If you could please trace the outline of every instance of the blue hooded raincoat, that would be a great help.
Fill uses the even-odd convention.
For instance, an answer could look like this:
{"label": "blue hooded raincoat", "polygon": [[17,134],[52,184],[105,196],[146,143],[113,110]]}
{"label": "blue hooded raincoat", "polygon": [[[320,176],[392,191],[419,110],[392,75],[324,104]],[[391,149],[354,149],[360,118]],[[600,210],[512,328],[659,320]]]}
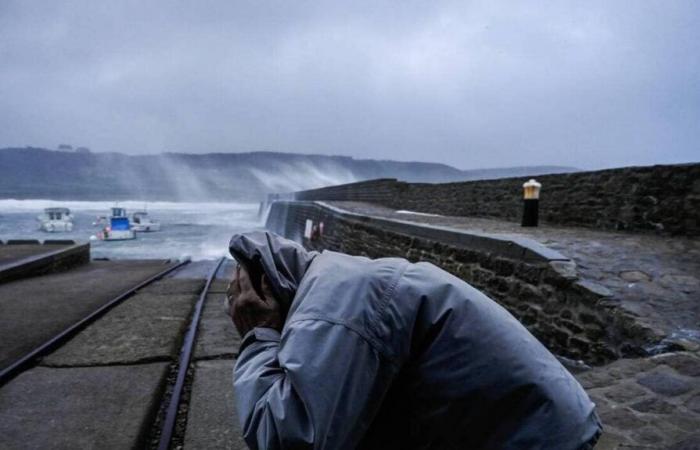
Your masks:
{"label": "blue hooded raincoat", "polygon": [[582,449],[599,434],[600,426],[594,406],[581,386],[556,358],[507,311],[467,283],[428,263],[413,263],[397,258],[370,259],[333,252],[308,252],[298,244],[267,232],[253,232],[232,237],[230,253],[253,274],[266,273],[277,300],[289,311],[281,334],[271,329],[257,328],[245,335],[233,374],[236,404],[246,442],[253,449]]}

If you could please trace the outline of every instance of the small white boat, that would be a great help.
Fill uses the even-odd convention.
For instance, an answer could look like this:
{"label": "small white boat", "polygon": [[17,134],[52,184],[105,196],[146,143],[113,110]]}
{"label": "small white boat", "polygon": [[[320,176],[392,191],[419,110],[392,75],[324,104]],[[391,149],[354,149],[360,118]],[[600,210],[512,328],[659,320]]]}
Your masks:
{"label": "small white boat", "polygon": [[160,222],[153,220],[149,217],[147,212],[144,211],[134,212],[131,219],[131,229],[137,232],[149,232],[160,231],[161,226]]}
{"label": "small white boat", "polygon": [[40,223],[40,230],[48,232],[70,232],[73,228],[73,217],[68,208],[45,208],[43,214],[37,217]]}
{"label": "small white boat", "polygon": [[92,224],[94,226],[105,226],[108,222],[108,217],[106,216],[96,216],[95,222],[94,220]]}
{"label": "small white boat", "polygon": [[126,210],[124,208],[116,207],[111,208],[112,214],[109,220],[109,225],[104,228],[101,232],[96,235],[98,239],[107,241],[124,240],[128,240],[135,239],[136,236],[134,231],[130,227],[129,219],[126,214]]}

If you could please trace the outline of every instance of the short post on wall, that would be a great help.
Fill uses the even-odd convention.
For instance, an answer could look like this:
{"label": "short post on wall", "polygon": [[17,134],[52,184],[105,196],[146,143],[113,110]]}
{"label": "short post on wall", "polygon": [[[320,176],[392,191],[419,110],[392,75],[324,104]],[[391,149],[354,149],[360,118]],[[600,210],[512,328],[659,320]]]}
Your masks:
{"label": "short post on wall", "polygon": [[538,226],[539,206],[539,197],[541,186],[541,184],[534,179],[531,179],[523,184],[524,206],[522,222],[522,227],[534,227]]}

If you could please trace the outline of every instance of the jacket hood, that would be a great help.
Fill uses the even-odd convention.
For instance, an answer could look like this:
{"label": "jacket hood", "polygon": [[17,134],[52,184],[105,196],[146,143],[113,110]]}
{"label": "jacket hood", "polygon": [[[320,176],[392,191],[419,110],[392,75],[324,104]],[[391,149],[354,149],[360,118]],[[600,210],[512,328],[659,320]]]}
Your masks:
{"label": "jacket hood", "polygon": [[230,253],[251,275],[255,287],[259,292],[259,280],[263,273],[267,276],[276,299],[286,310],[290,307],[300,283],[309,266],[318,253],[314,251],[310,252],[305,249],[299,244],[267,231],[257,231],[233,235],[228,246]]}

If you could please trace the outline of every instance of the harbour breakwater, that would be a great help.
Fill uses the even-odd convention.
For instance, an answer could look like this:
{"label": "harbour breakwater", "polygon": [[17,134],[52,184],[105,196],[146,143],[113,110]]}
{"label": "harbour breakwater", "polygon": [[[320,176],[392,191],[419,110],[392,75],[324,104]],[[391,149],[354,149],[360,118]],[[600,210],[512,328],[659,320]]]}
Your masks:
{"label": "harbour breakwater", "polygon": [[[700,236],[700,163],[679,165],[662,165],[642,167],[632,167],[595,171],[538,176],[537,180],[543,185],[540,200],[540,218],[543,223],[611,230],[642,232],[656,232],[673,235]],[[391,208],[454,216],[492,217],[512,221],[520,221],[522,214],[522,191],[523,177],[435,184],[403,182],[395,179],[380,179],[297,192],[281,198],[300,200],[359,201],[380,204]]]}

